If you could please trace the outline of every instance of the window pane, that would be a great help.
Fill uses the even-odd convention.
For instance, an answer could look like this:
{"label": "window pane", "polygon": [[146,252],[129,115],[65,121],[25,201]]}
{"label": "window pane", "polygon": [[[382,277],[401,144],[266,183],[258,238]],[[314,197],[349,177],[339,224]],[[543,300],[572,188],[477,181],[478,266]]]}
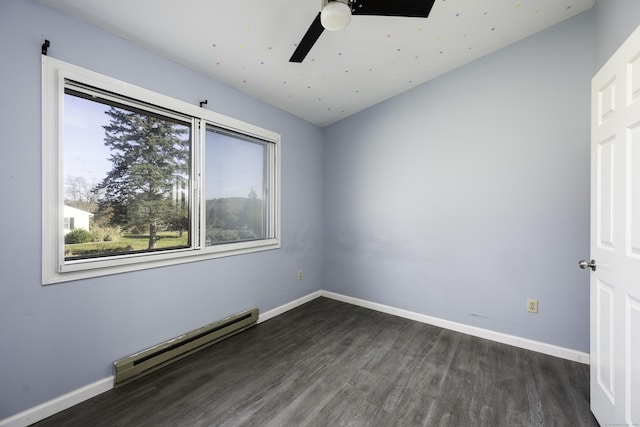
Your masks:
{"label": "window pane", "polygon": [[190,247],[189,220],[189,171],[191,155],[191,125],[144,109],[125,106],[113,101],[67,89],[64,98],[64,123],[63,162],[65,195],[64,200],[64,222],[59,225],[65,228],[65,260],[69,260]]}
{"label": "window pane", "polygon": [[222,243],[263,239],[268,238],[268,196],[268,187],[266,178],[268,153],[267,143],[241,136],[209,126],[206,135],[206,164],[205,171],[206,203],[205,210],[206,232],[205,245],[210,246]]}

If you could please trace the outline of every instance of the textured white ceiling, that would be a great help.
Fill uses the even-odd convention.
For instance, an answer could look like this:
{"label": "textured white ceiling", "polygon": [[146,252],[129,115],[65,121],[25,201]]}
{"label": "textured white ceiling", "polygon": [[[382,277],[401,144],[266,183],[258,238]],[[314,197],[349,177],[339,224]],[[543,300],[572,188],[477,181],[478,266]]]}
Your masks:
{"label": "textured white ceiling", "polygon": [[346,30],[341,32],[324,32],[303,63],[289,63],[289,58],[321,7],[321,0],[40,0],[77,18],[92,23],[239,90],[320,126],[328,125],[368,107],[591,8],[596,0],[436,0],[429,18],[354,16]]}

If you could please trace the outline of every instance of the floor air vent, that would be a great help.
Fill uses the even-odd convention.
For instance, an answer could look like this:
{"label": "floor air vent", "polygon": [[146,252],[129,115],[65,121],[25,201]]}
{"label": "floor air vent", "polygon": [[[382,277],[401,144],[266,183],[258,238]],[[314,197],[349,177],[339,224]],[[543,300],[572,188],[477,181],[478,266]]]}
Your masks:
{"label": "floor air vent", "polygon": [[115,362],[115,386],[119,386],[172,363],[199,350],[253,326],[258,321],[258,308],[253,308],[169,340]]}

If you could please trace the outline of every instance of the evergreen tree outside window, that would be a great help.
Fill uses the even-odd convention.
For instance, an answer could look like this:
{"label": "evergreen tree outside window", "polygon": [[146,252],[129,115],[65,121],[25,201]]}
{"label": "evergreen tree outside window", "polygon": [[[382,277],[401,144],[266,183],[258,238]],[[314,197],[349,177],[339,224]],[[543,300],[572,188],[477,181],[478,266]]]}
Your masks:
{"label": "evergreen tree outside window", "polygon": [[[65,260],[107,256],[145,251],[189,247],[189,233],[184,230],[188,227],[189,209],[189,169],[191,157],[191,121],[182,121],[122,105],[66,88],[64,100],[66,107],[64,121],[68,144],[64,147],[65,169],[65,187],[71,186],[79,180],[98,180],[88,193],[98,195],[92,214],[93,230],[106,227],[113,231],[105,235],[94,233],[94,241],[89,244],[65,244]],[[74,127],[90,128],[93,137],[77,140],[78,132]],[[104,152],[106,156],[87,161],[82,158],[96,152]],[[91,169],[91,175],[83,176],[83,165]],[[84,118],[79,126],[78,118]],[[65,200],[68,205],[73,200]]]}

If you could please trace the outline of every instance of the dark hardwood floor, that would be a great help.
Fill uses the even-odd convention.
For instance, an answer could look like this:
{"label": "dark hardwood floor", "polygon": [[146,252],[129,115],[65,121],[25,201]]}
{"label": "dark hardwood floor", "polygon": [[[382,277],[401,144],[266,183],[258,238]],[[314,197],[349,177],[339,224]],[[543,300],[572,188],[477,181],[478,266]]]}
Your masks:
{"label": "dark hardwood floor", "polygon": [[129,384],[103,394],[40,422],[36,426],[425,426],[598,426],[589,409],[589,367],[585,365],[509,346],[323,298],[319,298]]}

